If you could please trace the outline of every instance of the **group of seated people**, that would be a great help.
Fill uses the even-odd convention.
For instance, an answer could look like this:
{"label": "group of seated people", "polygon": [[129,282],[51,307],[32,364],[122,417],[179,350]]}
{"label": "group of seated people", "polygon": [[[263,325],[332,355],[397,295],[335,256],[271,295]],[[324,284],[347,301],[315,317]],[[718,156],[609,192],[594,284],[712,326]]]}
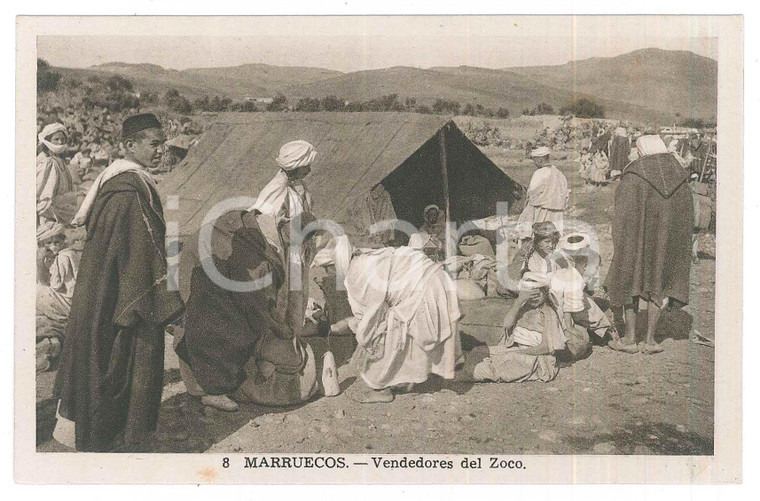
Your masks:
{"label": "group of seated people", "polygon": [[[458,325],[461,316],[457,282],[444,262],[435,263],[438,252],[430,252],[432,242],[441,242],[441,237],[423,230],[404,247],[373,249],[355,249],[345,236],[338,237],[316,255],[312,266],[321,266],[345,280],[352,316],[332,325],[332,334],[354,334],[358,345],[353,360],[361,376],[347,391],[349,398],[364,403],[393,401],[393,395],[427,379],[429,374],[436,374],[443,378],[484,382],[552,381],[558,373],[558,361],[570,362],[587,357],[591,352],[591,335],[617,343],[619,338],[613,325],[587,290],[592,290],[599,258],[590,248],[588,236],[573,232],[562,238],[551,221],[534,224],[532,244],[525,259],[493,271],[500,275],[498,294],[514,300],[504,311],[502,337],[495,343],[480,345],[463,354]],[[425,211],[427,227],[432,220],[427,214],[438,207],[430,206]]]}
{"label": "group of seated people", "polygon": [[517,298],[504,316],[502,338],[495,344],[476,347],[469,353],[461,378],[479,381],[516,382],[533,380],[545,382],[553,380],[558,372],[557,361],[570,362],[587,357],[591,352],[591,334],[601,341],[608,336],[611,343],[618,343],[619,337],[614,327],[591,294],[599,261],[598,254],[591,250],[586,235],[579,233],[571,233],[562,238],[552,222],[534,223],[532,244],[523,262],[514,263],[518,273],[509,273],[505,287],[500,288],[501,294]]}

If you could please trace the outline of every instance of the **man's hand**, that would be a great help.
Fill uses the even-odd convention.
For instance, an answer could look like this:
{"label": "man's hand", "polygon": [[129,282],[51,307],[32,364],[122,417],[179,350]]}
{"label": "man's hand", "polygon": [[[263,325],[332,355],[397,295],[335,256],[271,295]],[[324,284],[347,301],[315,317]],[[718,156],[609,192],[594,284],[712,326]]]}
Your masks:
{"label": "man's hand", "polygon": [[541,291],[538,289],[533,289],[529,290],[524,290],[520,291],[518,295],[517,301],[521,306],[533,300],[537,300],[541,295]]}

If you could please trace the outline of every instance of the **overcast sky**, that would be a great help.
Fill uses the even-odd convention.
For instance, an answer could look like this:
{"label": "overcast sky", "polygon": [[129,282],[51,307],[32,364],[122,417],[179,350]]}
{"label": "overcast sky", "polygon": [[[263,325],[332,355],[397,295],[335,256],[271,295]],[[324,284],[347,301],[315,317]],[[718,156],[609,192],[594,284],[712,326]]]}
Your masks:
{"label": "overcast sky", "polygon": [[563,64],[571,60],[614,56],[646,47],[690,51],[717,60],[718,45],[702,24],[673,18],[607,17],[516,17],[512,16],[458,17],[281,17],[181,19],[153,18],[122,18],[129,36],[113,36],[113,27],[94,23],[98,18],[91,18],[72,35],[47,35],[38,37],[38,56],[56,66],[85,67],[108,62],[151,63],[178,70],[194,67],[216,67],[255,63],[285,66],[306,66],[327,68],[344,72],[398,66],[428,67],[468,65],[491,68],[518,66]]}

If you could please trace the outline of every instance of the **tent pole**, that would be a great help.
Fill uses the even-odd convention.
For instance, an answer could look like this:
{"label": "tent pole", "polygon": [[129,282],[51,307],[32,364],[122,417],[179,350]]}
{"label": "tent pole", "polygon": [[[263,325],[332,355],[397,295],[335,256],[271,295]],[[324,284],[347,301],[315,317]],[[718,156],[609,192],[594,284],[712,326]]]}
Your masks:
{"label": "tent pole", "polygon": [[707,144],[707,154],[705,155],[705,159],[702,166],[701,171],[699,178],[699,182],[701,183],[705,174],[706,167],[708,162],[711,151],[712,145],[712,140],[710,136],[706,134],[706,136],[709,140]]}
{"label": "tent pole", "polygon": [[446,235],[446,257],[448,257],[453,249],[449,249],[449,225],[451,221],[450,204],[450,199],[447,164],[446,148],[445,133],[446,125],[439,130],[440,158],[444,196],[445,208],[445,214],[447,226]]}

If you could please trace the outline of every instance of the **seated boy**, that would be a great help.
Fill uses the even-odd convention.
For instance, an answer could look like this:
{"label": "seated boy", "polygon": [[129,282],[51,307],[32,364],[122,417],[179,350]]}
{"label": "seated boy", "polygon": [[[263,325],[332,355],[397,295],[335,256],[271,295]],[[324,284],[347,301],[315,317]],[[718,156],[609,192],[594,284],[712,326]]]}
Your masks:
{"label": "seated boy", "polygon": [[478,346],[468,353],[463,371],[456,377],[461,380],[503,382],[512,382],[535,381],[548,382],[554,379],[558,372],[555,353],[566,348],[566,339],[562,329],[560,318],[548,300],[549,277],[541,274],[527,273],[520,282],[520,291],[516,301],[506,315],[504,321],[505,337],[495,346]]}
{"label": "seated boy", "polygon": [[571,259],[561,250],[557,251],[557,247],[560,239],[560,233],[552,222],[547,221],[534,224],[532,246],[528,249],[522,272],[532,272],[537,273],[550,274],[559,269],[571,266]]}
{"label": "seated boy", "polygon": [[81,256],[81,249],[75,245],[64,248],[66,239],[63,224],[48,222],[38,227],[38,280],[36,294],[36,311],[37,371],[47,371],[61,351],[61,343],[69,316],[78,267]]}
{"label": "seated boy", "polygon": [[[590,257],[591,253],[587,247],[577,249],[565,247],[562,252],[571,259],[569,267],[557,269],[551,276],[550,287],[552,298],[561,314],[565,325],[571,327],[577,325],[592,332],[601,340],[609,333],[614,344],[619,338],[617,332],[614,327],[595,300],[590,297],[586,292],[589,288],[588,281],[594,280],[595,271],[588,272]],[[580,350],[586,352],[589,350]]]}

